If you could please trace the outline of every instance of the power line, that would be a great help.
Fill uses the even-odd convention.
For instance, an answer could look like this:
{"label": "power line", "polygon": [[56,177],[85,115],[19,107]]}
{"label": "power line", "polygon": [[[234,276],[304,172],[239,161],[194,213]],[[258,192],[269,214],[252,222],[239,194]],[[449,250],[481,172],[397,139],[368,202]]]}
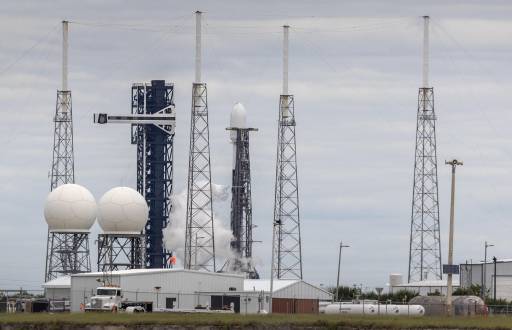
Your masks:
{"label": "power line", "polygon": [[41,44],[45,41],[49,39],[49,38],[52,34],[60,25],[61,24],[57,24],[47,33],[41,38],[36,41],[33,45],[26,49],[17,57],[11,62],[4,67],[4,68],[0,70],[0,75],[4,74],[12,68],[19,62],[29,54]]}

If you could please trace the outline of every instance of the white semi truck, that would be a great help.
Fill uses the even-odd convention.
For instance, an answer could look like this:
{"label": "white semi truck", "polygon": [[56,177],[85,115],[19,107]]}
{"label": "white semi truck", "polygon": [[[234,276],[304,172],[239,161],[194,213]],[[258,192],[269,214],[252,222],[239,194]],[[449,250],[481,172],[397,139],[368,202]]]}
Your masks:
{"label": "white semi truck", "polygon": [[94,311],[110,311],[114,312],[118,311],[135,312],[152,312],[152,302],[134,301],[128,301],[127,299],[123,299],[122,291],[120,287],[112,286],[103,286],[96,289],[96,293],[85,306],[84,310],[87,312]]}

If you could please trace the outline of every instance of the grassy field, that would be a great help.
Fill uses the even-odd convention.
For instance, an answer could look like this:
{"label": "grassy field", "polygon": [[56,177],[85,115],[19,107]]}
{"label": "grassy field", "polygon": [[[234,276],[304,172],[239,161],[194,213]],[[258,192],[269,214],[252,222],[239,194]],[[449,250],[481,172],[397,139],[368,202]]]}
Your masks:
{"label": "grassy field", "polygon": [[331,328],[341,327],[401,329],[412,328],[435,328],[512,329],[512,317],[468,317],[464,318],[426,317],[343,316],[331,315],[258,315],[245,316],[241,315],[196,314],[171,314],[167,313],[129,314],[87,313],[77,313],[75,314],[0,314],[0,324],[36,324],[46,323],[54,326],[59,324],[122,325],[155,325],[202,326],[210,325],[223,327],[238,326],[272,326],[276,327],[285,326],[295,326],[302,327],[307,326]]}

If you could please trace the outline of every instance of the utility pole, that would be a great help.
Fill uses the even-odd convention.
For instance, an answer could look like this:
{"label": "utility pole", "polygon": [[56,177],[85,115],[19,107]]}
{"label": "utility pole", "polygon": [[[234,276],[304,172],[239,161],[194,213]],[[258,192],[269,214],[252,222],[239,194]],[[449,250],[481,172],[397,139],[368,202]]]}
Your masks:
{"label": "utility pole", "polygon": [[490,244],[489,245],[487,241],[485,241],[484,258],[484,262],[482,266],[482,281],[481,285],[482,299],[485,299],[486,289],[486,278],[487,258],[487,249],[488,247],[492,247],[495,245]]}
{"label": "utility pole", "polygon": [[497,268],[497,259],[494,255],[493,259],[494,267],[494,290],[493,294],[494,304],[496,303],[496,284],[497,272],[496,274]]}
{"label": "utility pole", "polygon": [[337,279],[337,283],[335,295],[335,301],[339,301],[339,288],[340,272],[341,256],[342,248],[345,247],[351,247],[348,245],[343,245],[342,241],[340,241],[339,251],[338,264]]}
{"label": "utility pole", "polygon": [[[453,263],[453,248],[454,226],[454,215],[455,193],[455,180],[456,166],[463,165],[464,162],[453,159],[454,160],[444,162],[446,165],[450,165],[452,168],[451,191],[450,217],[449,237],[448,264],[450,268]],[[452,271],[448,272],[447,287],[447,312],[449,316],[452,316],[452,275],[453,277]]]}

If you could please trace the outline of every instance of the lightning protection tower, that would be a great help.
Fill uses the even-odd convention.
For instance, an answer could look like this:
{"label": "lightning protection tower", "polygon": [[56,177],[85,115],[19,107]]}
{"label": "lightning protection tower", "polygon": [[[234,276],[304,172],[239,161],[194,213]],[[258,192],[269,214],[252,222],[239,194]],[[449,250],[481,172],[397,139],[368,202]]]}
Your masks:
{"label": "lightning protection tower", "polygon": [[[73,131],[72,111],[71,90],[68,89],[68,22],[63,20],[62,25],[63,29],[62,52],[62,89],[57,91],[57,96],[56,109],[54,119],[54,133],[53,154],[50,191],[63,184],[74,183],[74,164]],[[45,281],[51,280],[59,276],[71,274],[91,271],[89,248],[89,235],[88,231],[76,232],[63,232],[49,229],[47,237],[47,248],[45,272]]]}
{"label": "lightning protection tower", "polygon": [[216,271],[213,213],[212,202],[211,171],[210,158],[207,89],[206,83],[201,82],[201,12],[196,11],[196,47],[195,70],[195,82],[193,83],[192,96],[190,142],[188,178],[186,226],[184,265],[186,269]]}
{"label": "lightning protection tower", "polygon": [[299,197],[296,152],[296,137],[295,130],[296,126],[294,106],[294,97],[288,93],[288,46],[289,26],[284,25],[283,52],[283,91],[280,97],[278,128],[277,159],[276,168],[275,195],[273,229],[272,277],[280,279],[302,279],[302,263],[299,206]]}
{"label": "lightning protection tower", "polygon": [[252,230],[253,228],[252,217],[251,183],[250,164],[249,141],[249,132],[258,130],[255,128],[246,128],[246,113],[242,104],[238,103],[234,106],[231,116],[230,127],[226,129],[231,131],[231,138],[233,145],[232,195],[231,210],[231,229],[233,234],[233,238],[231,242],[231,249],[236,254],[232,260],[228,260],[224,268],[232,272],[240,273],[244,273],[247,278],[258,279],[259,275],[254,265],[252,258],[252,249],[253,239]]}
{"label": "lightning protection tower", "polygon": [[175,131],[175,120],[174,85],[163,80],[152,80],[151,83],[136,83],[132,85],[131,106],[131,115],[109,115],[105,113],[94,114],[94,122],[99,124],[116,123],[126,123],[131,124],[131,143],[137,145],[137,190],[145,199],[149,208],[149,218],[145,226],[145,268],[166,268],[170,266],[168,260],[172,253],[165,249],[163,242],[163,231],[169,223],[169,215],[171,211],[171,203],[170,198],[173,186],[173,146]]}
{"label": "lightning protection tower", "polygon": [[434,93],[433,88],[429,86],[429,16],[424,16],[424,25],[423,66],[423,86],[419,88],[418,101],[414,175],[411,222],[408,282],[432,279],[441,279],[441,251],[438,194],[437,158],[436,147],[436,134],[435,127],[436,117],[434,109]]}

